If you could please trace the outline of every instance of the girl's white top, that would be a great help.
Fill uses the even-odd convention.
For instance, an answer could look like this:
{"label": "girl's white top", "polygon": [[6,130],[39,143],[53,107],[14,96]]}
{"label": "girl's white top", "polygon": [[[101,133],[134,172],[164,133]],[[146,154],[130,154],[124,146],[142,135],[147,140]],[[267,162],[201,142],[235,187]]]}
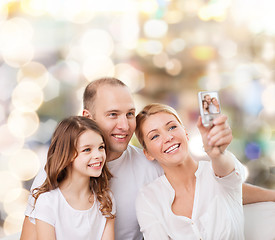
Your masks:
{"label": "girl's white top", "polygon": [[[57,240],[85,240],[89,239],[100,240],[102,236],[105,226],[106,222],[106,218],[102,215],[99,209],[100,204],[94,197],[94,204],[90,209],[86,210],[77,210],[71,207],[61,192],[59,188],[56,189],[42,194],[38,198],[35,207],[35,209],[30,216],[31,220],[38,219],[43,221],[53,226],[54,226]],[[112,213],[115,213],[114,199],[112,197],[113,207]]]}
{"label": "girl's white top", "polygon": [[235,160],[235,170],[227,176],[220,178],[215,175],[210,161],[200,161],[197,170],[195,174],[196,178],[196,183],[195,192],[192,215],[191,219],[184,216],[175,215],[171,209],[172,204],[174,200],[175,192],[165,175],[160,177],[150,184],[144,187],[139,194],[136,203],[136,207],[138,220],[145,239],[150,239],[166,240],[170,239],[179,240],[183,239],[188,240],[202,239],[207,240],[235,240],[244,239],[244,222],[242,200],[242,183],[244,179],[244,168],[240,162],[232,155]]}

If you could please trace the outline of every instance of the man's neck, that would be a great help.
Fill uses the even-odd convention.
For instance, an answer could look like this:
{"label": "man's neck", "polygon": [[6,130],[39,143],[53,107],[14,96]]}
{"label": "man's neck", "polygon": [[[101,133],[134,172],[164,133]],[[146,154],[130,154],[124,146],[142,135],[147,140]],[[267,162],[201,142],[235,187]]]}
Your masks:
{"label": "man's neck", "polygon": [[107,156],[107,162],[113,161],[119,158],[123,153],[124,152],[109,152]]}

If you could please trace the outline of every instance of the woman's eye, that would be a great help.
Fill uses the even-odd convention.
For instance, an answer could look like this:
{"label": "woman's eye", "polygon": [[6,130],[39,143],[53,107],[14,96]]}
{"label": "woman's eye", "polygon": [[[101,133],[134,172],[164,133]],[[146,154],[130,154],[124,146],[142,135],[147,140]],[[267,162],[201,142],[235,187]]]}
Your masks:
{"label": "woman's eye", "polygon": [[171,130],[172,130],[176,128],[178,126],[172,126],[168,129]]}
{"label": "woman's eye", "polygon": [[151,140],[157,139],[156,138],[160,135],[153,135],[155,136],[151,137]]}

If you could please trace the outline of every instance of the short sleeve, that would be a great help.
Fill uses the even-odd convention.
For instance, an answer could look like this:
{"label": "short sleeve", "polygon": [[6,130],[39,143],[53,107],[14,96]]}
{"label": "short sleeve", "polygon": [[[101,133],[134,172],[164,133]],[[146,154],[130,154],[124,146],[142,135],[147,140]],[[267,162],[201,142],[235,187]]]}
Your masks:
{"label": "short sleeve", "polygon": [[[26,208],[25,213],[26,216],[31,217],[32,214],[34,210],[34,199],[32,195],[32,191],[33,189],[38,187],[42,185],[46,178],[46,173],[43,168],[37,175],[34,180],[31,187]],[[30,222],[34,223],[33,221]]]}
{"label": "short sleeve", "polygon": [[111,198],[112,204],[112,210],[111,212],[114,216],[116,213],[116,202],[114,196],[112,192],[109,192]]}
{"label": "short sleeve", "polygon": [[55,226],[55,217],[54,204],[53,197],[50,192],[46,192],[46,193],[41,194],[38,198],[36,202],[34,211],[33,212],[30,217],[32,222],[33,219],[38,219],[47,223],[53,226]]}

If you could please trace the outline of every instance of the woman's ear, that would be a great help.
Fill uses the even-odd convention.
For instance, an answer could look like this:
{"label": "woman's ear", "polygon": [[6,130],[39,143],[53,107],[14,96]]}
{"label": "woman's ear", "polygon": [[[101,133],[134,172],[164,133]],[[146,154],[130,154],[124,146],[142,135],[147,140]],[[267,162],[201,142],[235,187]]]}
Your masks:
{"label": "woman's ear", "polygon": [[149,161],[152,161],[156,159],[150,155],[146,149],[143,149],[144,154]]}

